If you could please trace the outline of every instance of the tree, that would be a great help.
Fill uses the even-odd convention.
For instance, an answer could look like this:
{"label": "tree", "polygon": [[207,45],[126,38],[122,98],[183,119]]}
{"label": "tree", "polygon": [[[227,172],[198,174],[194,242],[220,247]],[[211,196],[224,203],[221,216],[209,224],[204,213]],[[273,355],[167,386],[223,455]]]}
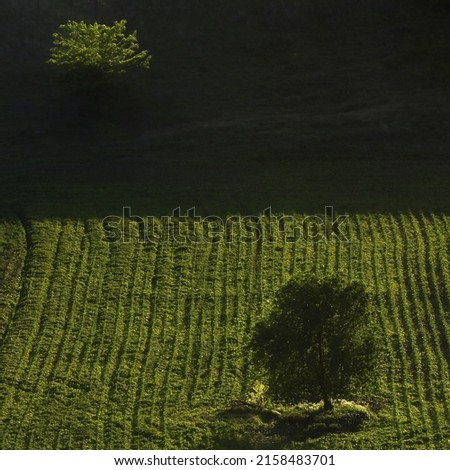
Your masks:
{"label": "tree", "polygon": [[60,31],[53,34],[54,41],[51,50],[51,56],[48,63],[60,68],[70,77],[76,80],[85,79],[92,81],[103,80],[106,76],[124,73],[128,68],[139,67],[148,68],[151,57],[147,51],[138,51],[139,47],[136,30],[131,35],[126,35],[126,20],[115,21],[112,27],[97,23],[87,24],[83,21],[78,22],[69,20],[68,22],[59,26]]}
{"label": "tree", "polygon": [[310,277],[301,279],[291,279],[277,293],[270,313],[257,325],[253,340],[255,361],[266,371],[270,394],[276,399],[291,403],[305,400],[315,402],[323,400],[325,410],[333,409],[332,399],[348,398],[369,389],[377,379],[378,362],[381,344],[370,296],[362,284],[356,282],[344,283],[338,277],[318,278]]}

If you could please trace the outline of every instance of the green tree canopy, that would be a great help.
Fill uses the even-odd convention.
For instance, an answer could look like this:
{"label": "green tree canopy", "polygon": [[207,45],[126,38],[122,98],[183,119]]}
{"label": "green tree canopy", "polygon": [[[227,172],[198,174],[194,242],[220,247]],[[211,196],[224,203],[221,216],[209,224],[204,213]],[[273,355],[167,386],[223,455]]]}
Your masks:
{"label": "green tree canopy", "polygon": [[148,51],[139,51],[136,31],[128,35],[126,33],[126,20],[115,21],[112,27],[97,23],[87,24],[83,21],[78,22],[69,20],[68,22],[59,26],[60,31],[53,34],[54,41],[51,50],[51,56],[47,63],[57,66],[70,74],[86,73],[87,72],[101,76],[126,72],[128,68],[139,67],[148,68],[151,57]]}
{"label": "green tree canopy", "polygon": [[276,399],[291,403],[297,403],[303,400],[315,402],[323,400],[325,409],[332,409],[332,399],[348,398],[367,390],[375,381],[381,344],[370,296],[362,284],[356,282],[344,283],[337,277],[320,279],[312,277],[303,279],[293,279],[286,283],[277,293],[270,313],[257,325],[253,341],[255,360],[267,373],[270,394]]}

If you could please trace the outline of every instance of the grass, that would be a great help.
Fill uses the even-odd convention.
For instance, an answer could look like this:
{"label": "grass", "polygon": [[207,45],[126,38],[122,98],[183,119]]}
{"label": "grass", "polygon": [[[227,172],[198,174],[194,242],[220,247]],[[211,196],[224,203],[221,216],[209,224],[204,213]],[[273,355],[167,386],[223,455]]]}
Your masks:
{"label": "grass", "polygon": [[[0,81],[0,386],[1,445],[3,449],[55,448],[324,448],[448,448],[449,420],[449,215],[448,105],[450,97],[448,6],[444,1],[353,2],[325,1],[279,2],[274,0],[194,2],[130,2],[115,11],[101,7],[99,21],[125,17],[153,58],[149,73],[132,73],[92,101],[60,85],[46,65],[52,34],[67,18],[93,20],[93,11],[44,0],[26,11],[10,0],[0,16],[2,74]],[[276,289],[296,271],[339,273],[362,281],[375,291],[388,354],[384,383],[376,407],[342,404],[331,417],[317,412],[312,404],[296,408],[230,414],[230,402],[247,396],[257,378],[246,349],[254,323]],[[198,215],[260,214],[266,207],[285,214],[321,213],[329,204],[352,217],[346,229],[352,243],[286,243],[280,230],[274,232],[274,243],[186,244],[151,242],[112,245],[102,242],[101,219],[129,207],[136,216],[168,216],[175,207],[195,207]],[[345,422],[355,419],[359,426],[349,428]]]}
{"label": "grass", "polygon": [[[355,215],[344,228],[350,242],[333,239],[316,243],[302,241],[286,242],[281,231],[273,230],[271,243],[264,222],[261,228],[264,237],[259,244],[245,241],[201,243],[150,240],[139,244],[137,225],[132,222],[130,243],[108,243],[102,240],[101,221],[48,220],[34,219],[2,223],[1,265],[2,333],[0,360],[2,366],[0,407],[3,423],[0,439],[4,448],[209,448],[237,446],[241,448],[448,448],[449,417],[448,298],[442,293],[448,291],[448,216],[403,214],[399,215]],[[248,344],[256,320],[276,289],[296,272],[331,272],[363,281],[374,292],[385,337],[387,356],[383,386],[364,406],[341,403],[332,414],[321,413],[316,406],[300,404],[297,408],[269,407],[264,411],[253,408],[230,408],[231,402],[248,398],[258,377],[249,358]],[[439,252],[439,262],[432,261]]]}
{"label": "grass", "polygon": [[103,217],[130,205],[141,214],[167,215],[178,205],[188,208],[195,205],[202,214],[257,213],[271,204],[276,211],[319,212],[326,203],[344,212],[448,211],[448,115],[445,105],[449,98],[450,69],[446,66],[449,44],[445,20],[432,8],[419,14],[414,7],[401,4],[380,12],[375,8],[341,10],[331,2],[315,9],[292,10],[290,15],[271,13],[269,5],[258,13],[249,6],[234,8],[218,5],[216,14],[199,4],[188,14],[175,3],[172,11],[153,11],[151,17],[127,11],[130,27],[136,27],[143,46],[153,54],[150,72],[129,75],[127,80],[94,103],[83,103],[55,82],[45,65],[51,33],[60,22],[62,11],[57,10],[33,30],[37,43],[33,57],[19,61],[24,53],[11,33],[7,41],[16,55],[3,58],[18,65],[5,68],[1,134],[5,146],[0,155],[0,194],[4,216],[18,213],[39,217]]}

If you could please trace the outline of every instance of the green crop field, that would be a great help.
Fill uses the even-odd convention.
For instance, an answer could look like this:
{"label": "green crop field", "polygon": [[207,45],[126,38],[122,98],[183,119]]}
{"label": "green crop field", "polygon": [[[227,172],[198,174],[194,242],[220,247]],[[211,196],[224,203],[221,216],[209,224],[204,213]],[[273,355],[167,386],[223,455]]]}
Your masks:
{"label": "green crop field", "polygon": [[[244,226],[234,224],[229,237],[216,240],[183,243],[158,236],[165,228],[156,222],[156,235],[142,242],[135,223],[129,224],[130,242],[107,242],[100,220],[48,220],[36,219],[3,221],[0,226],[0,385],[1,447],[5,449],[204,448],[247,446],[310,448],[450,448],[450,301],[450,216],[410,214],[397,215],[357,215],[350,217],[343,228],[346,237],[329,236],[314,243],[304,239],[291,240],[288,228],[268,223],[269,217],[259,218],[259,240],[250,239]],[[358,432],[328,433],[303,439],[295,432],[281,425],[282,416],[267,420],[257,416],[251,419],[225,414],[231,403],[244,398],[258,378],[249,359],[248,345],[253,326],[281,283],[297,272],[340,273],[346,278],[362,280],[375,294],[379,321],[383,331],[387,353],[382,387],[378,392],[376,403],[368,404],[371,417]],[[301,226],[301,214],[290,220]]]}
{"label": "green crop field", "polygon": [[[450,449],[450,113],[450,6],[447,0],[1,0],[0,13],[0,436],[1,449]],[[272,404],[262,392],[264,381],[253,364],[250,343],[257,320],[268,311],[277,289],[295,273],[341,274],[344,279],[359,280],[373,293],[384,340],[383,376],[380,388],[366,397],[348,396],[329,413],[319,413],[319,404]],[[151,53],[150,69],[128,71],[93,88],[65,81],[48,63],[53,33],[68,20],[110,24],[125,18],[129,32],[136,30],[141,49]],[[194,225],[194,219],[176,219],[173,227],[164,225],[176,207],[182,213],[190,208],[207,218],[258,214],[267,208],[287,217],[273,225],[268,215],[229,225],[224,238],[210,225]],[[320,223],[303,232],[305,217],[331,206],[350,217],[342,227],[345,236],[322,235]],[[142,224],[124,216],[127,238],[116,243],[114,227],[101,222],[128,207],[144,219],[155,217],[154,233],[143,241]],[[188,241],[166,236],[179,225]]]}

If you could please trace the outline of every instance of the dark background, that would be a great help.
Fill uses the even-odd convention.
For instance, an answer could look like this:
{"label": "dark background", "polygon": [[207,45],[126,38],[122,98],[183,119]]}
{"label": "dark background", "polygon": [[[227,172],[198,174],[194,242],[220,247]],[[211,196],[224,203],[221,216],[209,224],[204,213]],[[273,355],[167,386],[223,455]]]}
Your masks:
{"label": "dark background", "polygon": [[[199,215],[254,214],[271,205],[274,212],[322,212],[325,205],[333,205],[338,212],[449,211],[450,75],[450,5],[445,1],[296,0],[168,0],[162,1],[2,0],[0,8],[0,215],[82,218],[120,213],[125,205],[141,216],[169,214],[178,205],[184,210],[195,205]],[[68,19],[105,22],[126,18],[130,31],[137,28],[139,43],[153,55],[150,70],[131,72],[91,99],[61,84],[47,63],[53,32]]]}

